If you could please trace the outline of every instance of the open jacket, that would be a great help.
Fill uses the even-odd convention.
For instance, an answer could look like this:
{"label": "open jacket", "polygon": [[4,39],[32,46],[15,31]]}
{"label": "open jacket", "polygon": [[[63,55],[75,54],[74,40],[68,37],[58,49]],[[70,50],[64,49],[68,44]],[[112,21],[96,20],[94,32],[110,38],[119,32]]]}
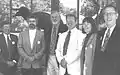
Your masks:
{"label": "open jacket", "polygon": [[[42,66],[44,62],[42,62],[42,58],[44,54],[45,43],[44,36],[44,32],[40,30],[36,30],[36,34],[33,42],[33,48],[31,48],[30,40],[29,35],[29,30],[25,30],[27,31],[22,32],[19,34],[18,45],[18,50],[21,57],[20,57],[19,61],[19,65],[23,68],[32,68],[30,67],[34,68],[38,68],[42,67]],[[37,56],[37,57],[34,61],[30,62],[28,59],[28,57],[32,57],[33,56]]]}
{"label": "open jacket", "polygon": [[11,44],[8,50],[7,44],[5,38],[6,37],[2,34],[4,33],[0,34],[0,72],[4,71],[8,68],[7,61],[14,61],[12,60],[16,61],[16,64],[19,58],[19,56],[17,50],[17,43],[18,39],[16,35],[10,34],[9,39],[10,37]]}
{"label": "open jacket", "polygon": [[[83,42],[84,44],[83,45],[85,44],[85,46],[83,46],[84,48],[82,48],[82,53],[81,53],[81,65],[82,65],[82,69],[81,70],[82,70],[82,72],[81,71],[82,75],[92,75],[92,66],[93,66],[94,54],[95,53],[95,47],[96,47],[96,38],[97,38],[97,34],[96,33],[93,33],[89,38],[86,44],[85,44],[85,41]],[[85,40],[85,39],[84,40]]]}

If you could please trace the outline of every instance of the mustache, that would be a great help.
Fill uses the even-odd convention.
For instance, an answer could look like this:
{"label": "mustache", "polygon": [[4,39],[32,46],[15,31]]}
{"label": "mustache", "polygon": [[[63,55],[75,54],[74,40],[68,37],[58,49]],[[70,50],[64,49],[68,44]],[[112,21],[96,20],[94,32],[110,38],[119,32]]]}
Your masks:
{"label": "mustache", "polygon": [[35,24],[31,23],[31,24],[28,25],[34,25],[35,27]]}

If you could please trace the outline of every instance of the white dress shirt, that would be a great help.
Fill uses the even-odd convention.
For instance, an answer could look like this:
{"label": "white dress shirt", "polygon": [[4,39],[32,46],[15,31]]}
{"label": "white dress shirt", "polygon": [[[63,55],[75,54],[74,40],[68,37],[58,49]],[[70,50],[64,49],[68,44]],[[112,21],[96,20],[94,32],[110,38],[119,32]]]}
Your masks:
{"label": "white dress shirt", "polygon": [[10,34],[6,35],[8,34],[3,33],[3,34],[5,38],[6,43],[8,46],[8,42],[7,37],[8,36],[11,41]]}
{"label": "white dress shirt", "polygon": [[[106,30],[103,38],[102,45],[103,46],[106,35],[109,29],[108,27],[107,30]],[[112,33],[116,25],[115,25],[111,27],[110,30],[110,37]]]}
{"label": "white dress shirt", "polygon": [[36,29],[32,30],[29,30],[29,35],[31,47],[31,50],[33,48],[33,44],[35,37],[36,33]]}
{"label": "white dress shirt", "polygon": [[[82,49],[82,44],[84,37],[85,39],[85,34],[84,34],[79,30],[76,28],[75,28],[71,30],[71,33],[69,42],[68,46],[67,53],[64,57],[63,55],[63,48],[65,40],[66,37],[69,31],[63,33],[59,35],[59,37],[57,45],[57,49],[55,50],[56,52],[56,56],[59,63],[60,63],[63,58],[65,58],[65,59],[67,62],[67,69],[69,74],[72,75],[80,75],[81,71],[80,62],[80,57]],[[61,67],[61,64],[60,66],[60,74],[58,75],[64,75],[65,71],[65,69]]]}

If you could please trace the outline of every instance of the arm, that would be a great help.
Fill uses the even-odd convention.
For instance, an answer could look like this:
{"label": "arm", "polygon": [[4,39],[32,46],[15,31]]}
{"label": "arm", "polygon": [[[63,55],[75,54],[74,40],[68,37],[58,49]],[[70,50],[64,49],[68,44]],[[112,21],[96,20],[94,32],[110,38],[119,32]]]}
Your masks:
{"label": "arm", "polygon": [[39,59],[44,53],[45,49],[45,42],[44,37],[44,33],[43,33],[41,41],[41,44],[40,44],[42,48],[41,49],[39,52],[34,55],[35,59]]}
{"label": "arm", "polygon": [[28,60],[29,56],[25,53],[23,46],[23,38],[21,32],[19,35],[18,44],[17,44],[19,55],[23,57],[23,58],[27,58]]}
{"label": "arm", "polygon": [[64,58],[62,54],[62,51],[63,47],[62,49],[61,44],[62,38],[61,40],[61,35],[59,35],[57,46],[56,51],[55,49],[57,59],[60,64],[62,62],[60,61]]}

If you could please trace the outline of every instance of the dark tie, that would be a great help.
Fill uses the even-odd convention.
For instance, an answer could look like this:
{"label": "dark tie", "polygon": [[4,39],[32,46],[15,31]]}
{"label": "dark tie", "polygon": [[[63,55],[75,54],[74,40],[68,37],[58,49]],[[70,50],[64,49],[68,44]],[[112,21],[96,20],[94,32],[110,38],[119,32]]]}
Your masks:
{"label": "dark tie", "polygon": [[71,31],[69,31],[66,37],[63,48],[63,56],[66,55],[69,42],[70,38],[70,35]]}
{"label": "dark tie", "polygon": [[109,28],[106,34],[106,38],[105,36],[104,42],[102,46],[101,51],[105,51],[105,49],[107,45],[110,35],[110,30]]}
{"label": "dark tie", "polygon": [[[71,31],[69,31],[66,37],[63,48],[63,56],[66,55],[67,51],[70,38]],[[69,75],[67,69],[67,67],[64,75]]]}

